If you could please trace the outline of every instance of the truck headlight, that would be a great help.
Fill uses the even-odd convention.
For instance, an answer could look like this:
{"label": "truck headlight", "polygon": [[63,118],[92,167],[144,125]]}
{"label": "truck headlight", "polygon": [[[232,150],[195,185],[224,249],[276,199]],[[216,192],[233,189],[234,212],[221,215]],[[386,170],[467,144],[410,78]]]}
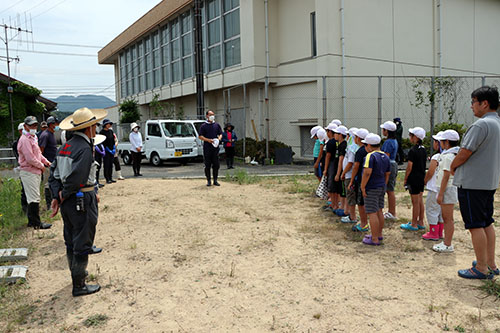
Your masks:
{"label": "truck headlight", "polygon": [[166,148],[175,148],[174,142],[171,140],[166,140]]}
{"label": "truck headlight", "polygon": [[197,143],[195,139],[193,142],[193,146],[192,144],[193,147],[197,147]]}

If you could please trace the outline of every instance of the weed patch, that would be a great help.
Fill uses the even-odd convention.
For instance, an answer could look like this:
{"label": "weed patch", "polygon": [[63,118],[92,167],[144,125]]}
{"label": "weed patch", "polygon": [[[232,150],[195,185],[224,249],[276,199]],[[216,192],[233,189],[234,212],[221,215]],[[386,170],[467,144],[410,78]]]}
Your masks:
{"label": "weed patch", "polygon": [[20,200],[21,194],[21,187],[19,179],[9,178],[0,178],[0,248],[9,247],[11,241],[23,230],[26,223],[26,219],[22,211]]}
{"label": "weed patch", "polygon": [[260,177],[253,175],[248,174],[248,172],[244,169],[238,168],[231,174],[227,171],[225,175],[225,180],[229,182],[232,182],[240,184],[238,185],[249,184],[253,184],[259,182],[260,178]]}
{"label": "weed patch", "polygon": [[494,280],[484,280],[481,286],[477,288],[482,291],[487,294],[486,295],[495,297],[496,301],[500,299],[500,282],[497,281],[498,279]]}
{"label": "weed patch", "polygon": [[86,327],[96,327],[101,326],[105,324],[109,318],[107,315],[101,314],[97,314],[89,317],[83,322],[83,325]]}

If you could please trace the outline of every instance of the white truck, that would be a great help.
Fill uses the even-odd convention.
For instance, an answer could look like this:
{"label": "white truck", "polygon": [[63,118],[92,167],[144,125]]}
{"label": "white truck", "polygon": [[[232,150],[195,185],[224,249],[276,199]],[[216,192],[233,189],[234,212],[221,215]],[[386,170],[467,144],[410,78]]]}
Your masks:
{"label": "white truck", "polygon": [[[143,157],[150,161],[153,165],[157,166],[161,165],[163,161],[172,160],[178,161],[182,164],[186,164],[192,159],[198,157],[198,148],[197,137],[192,125],[184,121],[155,119],[146,121],[144,128],[142,129],[144,146],[143,147]],[[130,153],[131,145],[129,142],[119,142],[117,149],[125,164],[131,164],[131,157]]]}

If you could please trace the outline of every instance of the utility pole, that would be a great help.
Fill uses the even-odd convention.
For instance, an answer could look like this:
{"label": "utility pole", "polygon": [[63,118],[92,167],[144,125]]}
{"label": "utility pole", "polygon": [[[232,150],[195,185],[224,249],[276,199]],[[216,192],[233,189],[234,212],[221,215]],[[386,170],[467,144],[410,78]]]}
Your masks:
{"label": "utility pole", "polygon": [[10,26],[6,24],[0,25],[4,30],[5,35],[5,39],[0,38],[5,44],[6,48],[6,57],[8,77],[8,81],[7,92],[9,99],[9,108],[11,119],[12,140],[13,142],[15,137],[14,124],[14,113],[13,109],[12,102],[13,87],[11,86],[10,63],[12,61],[19,61],[18,57],[14,58],[10,58],[8,45],[9,41],[8,35],[8,31],[16,31],[15,35],[12,39],[16,37],[19,34],[23,32],[28,33],[32,33],[32,31],[27,30],[16,27]]}

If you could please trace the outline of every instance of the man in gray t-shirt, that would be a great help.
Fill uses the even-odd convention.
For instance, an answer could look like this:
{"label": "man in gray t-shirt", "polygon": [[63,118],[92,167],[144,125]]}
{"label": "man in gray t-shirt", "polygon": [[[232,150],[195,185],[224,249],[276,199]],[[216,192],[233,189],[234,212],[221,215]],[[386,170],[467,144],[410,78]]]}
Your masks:
{"label": "man in gray t-shirt", "polygon": [[450,168],[454,176],[453,184],[458,187],[458,195],[461,214],[466,228],[470,231],[476,258],[471,268],[457,271],[460,277],[472,279],[490,279],[495,275],[500,274],[495,262],[495,232],[493,227],[494,195],[500,181],[500,118],[496,111],[499,104],[499,94],[497,88],[485,86],[475,90],[472,94],[471,108],[478,119],[467,131],[462,141],[461,148]]}

